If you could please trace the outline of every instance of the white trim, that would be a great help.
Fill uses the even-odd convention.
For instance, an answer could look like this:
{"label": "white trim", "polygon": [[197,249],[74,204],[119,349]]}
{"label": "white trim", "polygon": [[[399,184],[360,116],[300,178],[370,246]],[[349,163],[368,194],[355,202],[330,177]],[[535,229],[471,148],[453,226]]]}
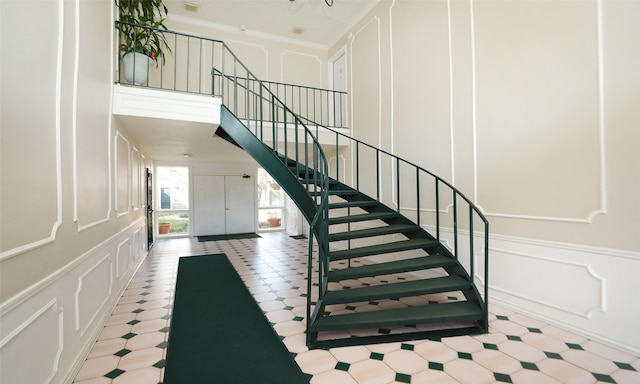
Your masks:
{"label": "white trim", "polygon": [[603,33],[602,0],[595,0],[596,5],[597,49],[598,115],[599,158],[600,170],[599,191],[600,197],[599,206],[586,214],[584,218],[580,217],[544,216],[510,213],[503,213],[489,212],[482,208],[478,196],[478,162],[476,96],[476,62],[474,14],[473,4],[475,0],[470,0],[472,55],[472,63],[473,133],[473,145],[474,203],[481,209],[485,216],[518,219],[591,224],[596,216],[607,213],[606,168],[607,168],[606,157],[605,133],[604,82]]}
{"label": "white trim", "polygon": [[[474,7],[474,0],[469,0],[470,20],[470,30],[471,52],[471,82],[472,92],[471,90],[472,98],[472,129],[473,173],[473,200],[477,206],[478,198],[478,162],[477,139],[477,87],[476,64],[475,24]],[[484,212],[484,208],[480,210]]]}
{"label": "white trim", "polygon": [[[394,0],[388,10],[389,24],[389,50],[390,74],[389,78],[390,84],[390,106],[389,110],[390,118],[390,140],[391,144],[390,152],[395,156],[395,106],[394,81],[395,75],[393,63],[394,61],[393,36],[393,9],[396,3],[396,0]],[[397,180],[399,176],[396,171],[397,167],[394,167],[393,161],[393,157],[390,157],[391,181],[393,186],[397,186]],[[399,193],[397,194],[397,188],[391,187],[391,203],[395,204],[397,209],[400,210],[399,198]]]}
{"label": "white trim", "polygon": [[4,260],[39,247],[46,245],[55,241],[58,230],[62,224],[62,176],[61,143],[61,101],[62,75],[64,22],[64,1],[58,0],[58,38],[56,64],[55,107],[55,156],[56,178],[56,219],[53,223],[48,237],[20,246],[8,250],[0,253],[0,261]]}
{"label": "white trim", "polygon": [[[225,45],[227,51],[232,54],[232,58],[237,59],[248,72],[244,75],[246,76],[238,75],[240,77],[245,77],[250,78],[249,74],[250,73],[257,79],[261,80],[265,80],[269,78],[269,51],[261,44],[252,43],[240,40],[231,39],[227,39],[223,44]],[[250,70],[246,63],[241,58],[237,56],[237,52],[234,52],[231,48],[231,44],[236,44],[260,48],[265,54],[265,62],[264,60],[265,68],[265,78],[255,75],[254,71]],[[222,47],[221,64],[221,68],[217,68],[229,75],[229,71],[223,71],[224,64],[224,53],[225,49]]]}
{"label": "white trim", "polygon": [[16,328],[0,341],[0,350],[10,341],[15,338],[40,317],[49,310],[51,310],[55,313],[58,312],[58,344],[55,358],[51,362],[52,368],[49,376],[45,379],[44,383],[50,383],[57,372],[59,367],[59,361],[63,351],[64,343],[63,313],[62,308],[58,306],[57,299],[53,298],[30,316]]}
{"label": "white trim", "polygon": [[455,150],[454,127],[454,81],[453,58],[452,24],[451,11],[451,0],[447,0],[447,19],[448,41],[449,78],[449,117],[450,139],[451,161],[451,185],[455,187]]}
{"label": "white trim", "polygon": [[111,236],[84,253],[77,258],[55,272],[43,279],[33,284],[0,304],[0,317],[4,316],[10,311],[23,304],[30,299],[36,294],[48,287],[85,261],[84,259],[102,247],[104,247],[122,235],[135,226],[144,225],[145,216],[142,216],[131,224],[117,233]]}
{"label": "white trim", "polygon": [[[351,106],[350,110],[352,111],[351,116],[352,121],[349,126],[351,129],[351,137],[355,137],[355,127],[353,119],[355,113],[353,113],[353,99],[354,101],[353,93],[353,43],[357,35],[370,25],[373,21],[377,23],[378,65],[381,69],[381,57],[380,34],[380,20],[376,15],[370,20],[362,25],[363,26],[351,35],[349,45],[350,60],[349,73],[350,73],[349,80],[352,85],[350,89],[348,90],[351,95],[350,100]],[[378,71],[378,142],[377,148],[381,148],[382,136],[381,132],[382,128],[382,99],[382,92],[381,71]],[[352,178],[355,178],[356,172],[352,171]],[[382,200],[382,191],[379,191],[380,200]],[[355,161],[352,161],[352,167],[356,167]],[[352,145],[352,158],[354,158],[353,154],[354,150]],[[380,185],[378,189],[382,190],[382,185]],[[378,174],[378,178],[381,178],[380,174]],[[356,184],[353,180],[351,184]]]}
{"label": "white trim", "polygon": [[[74,64],[72,107],[72,168],[73,190],[73,221],[76,223],[77,231],[80,232],[98,225],[109,221],[111,209],[111,150],[110,140],[111,124],[111,115],[107,120],[107,172],[106,176],[108,185],[107,204],[107,209],[103,218],[86,224],[80,222],[80,216],[78,204],[79,199],[78,184],[78,158],[77,154],[78,148],[77,130],[78,126],[77,122],[78,110],[77,112],[78,94],[79,66],[80,38],[81,34],[80,27],[80,1],[76,0],[75,12],[75,37]],[[109,69],[109,74],[114,73],[114,56],[112,52],[112,58]],[[114,34],[110,33],[111,46],[114,46]],[[110,100],[109,111],[112,111],[112,102],[113,98],[110,94]],[[111,8],[111,15],[114,16],[113,6]]]}
{"label": "white trim", "polygon": [[319,75],[320,75],[318,88],[324,88],[323,82],[322,65],[322,61],[317,55],[300,52],[289,50],[284,50],[280,55],[280,83],[289,83],[284,80],[284,72],[285,74],[284,66],[285,62],[284,57],[287,54],[291,54],[310,57],[315,58],[318,63]]}
{"label": "white trim", "polygon": [[[130,213],[131,209],[131,200],[130,202],[131,194],[131,155],[130,150],[131,146],[127,138],[119,131],[117,131],[114,137],[115,157],[114,155],[115,169],[115,182],[116,190],[114,191],[115,195],[115,204],[116,216],[120,217]],[[127,207],[124,212],[120,212],[118,208],[119,189],[120,188],[118,176],[118,168],[119,163],[118,148],[118,139],[122,138],[126,145],[127,162],[126,166],[127,170],[127,190],[126,194],[127,198]]]}

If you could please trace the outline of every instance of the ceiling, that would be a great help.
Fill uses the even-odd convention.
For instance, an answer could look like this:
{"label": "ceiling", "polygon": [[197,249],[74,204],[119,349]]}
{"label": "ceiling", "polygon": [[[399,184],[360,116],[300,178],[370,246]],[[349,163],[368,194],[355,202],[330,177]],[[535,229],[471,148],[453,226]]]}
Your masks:
{"label": "ceiling", "polygon": [[[327,47],[346,33],[354,21],[358,20],[380,0],[335,0],[332,7],[327,6],[324,0],[164,0],[169,14],[217,24],[223,26],[241,29],[268,37],[294,39],[306,44]],[[144,153],[156,161],[168,162],[191,161],[223,162],[232,159],[236,161],[251,161],[244,151],[213,135],[214,128],[210,125],[177,121],[124,116],[117,116],[118,120],[122,123]],[[197,8],[186,4],[199,3]],[[183,157],[187,153],[191,157]]]}
{"label": "ceiling", "polygon": [[[327,47],[332,44],[340,37],[344,35],[353,22],[358,20],[380,0],[326,0],[334,3],[330,7],[322,0],[187,0],[163,0],[167,6],[169,16],[176,15],[233,27],[250,32],[256,32],[294,39]],[[197,7],[188,4],[199,4]]]}

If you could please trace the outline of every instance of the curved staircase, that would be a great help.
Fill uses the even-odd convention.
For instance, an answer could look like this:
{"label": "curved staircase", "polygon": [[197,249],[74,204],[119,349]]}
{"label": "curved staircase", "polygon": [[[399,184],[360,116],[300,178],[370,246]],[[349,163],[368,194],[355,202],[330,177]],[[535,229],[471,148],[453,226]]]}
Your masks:
{"label": "curved staircase", "polygon": [[[309,224],[309,249],[307,267],[307,343],[310,348],[426,338],[488,332],[488,222],[478,207],[455,187],[431,172],[381,149],[347,136],[339,130],[331,129],[331,116],[346,109],[346,95],[339,92],[260,81],[222,41],[168,31],[162,32],[171,35],[177,52],[186,52],[189,62],[202,63],[193,73],[190,65],[185,76],[172,76],[165,87],[162,75],[158,88],[220,97],[223,103],[217,135],[246,151],[276,180],[298,207]],[[204,67],[211,68],[210,84],[205,79]],[[327,152],[335,161],[331,168]],[[188,48],[200,46],[199,52]],[[334,121],[345,121],[344,115]],[[176,83],[184,77],[185,83]]]}
{"label": "curved staircase", "polygon": [[[278,121],[271,122],[268,134],[259,131],[257,122],[239,118],[224,105],[220,125],[216,134],[248,152],[281,186],[295,202],[311,226],[307,328],[307,343],[310,348],[339,346],[480,333],[486,332],[488,324],[486,301],[475,286],[470,275],[449,249],[420,225],[374,198],[327,175],[329,171],[321,146],[309,130],[304,132],[306,142],[304,152],[287,150],[290,146],[264,142],[259,136],[278,137]],[[296,117],[296,133],[304,126]],[[349,229],[356,224],[364,229]],[[374,255],[378,262],[368,261]]]}

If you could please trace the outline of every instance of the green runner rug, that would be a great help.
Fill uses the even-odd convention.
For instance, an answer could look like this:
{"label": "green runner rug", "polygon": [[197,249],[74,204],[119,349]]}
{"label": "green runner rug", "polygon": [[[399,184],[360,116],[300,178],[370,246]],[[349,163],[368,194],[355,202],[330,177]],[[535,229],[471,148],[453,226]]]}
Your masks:
{"label": "green runner rug", "polygon": [[170,330],[164,378],[163,384],[210,384],[214,383],[229,384],[285,384],[308,383],[308,379],[295,362],[224,253],[180,258],[179,262],[173,311]]}

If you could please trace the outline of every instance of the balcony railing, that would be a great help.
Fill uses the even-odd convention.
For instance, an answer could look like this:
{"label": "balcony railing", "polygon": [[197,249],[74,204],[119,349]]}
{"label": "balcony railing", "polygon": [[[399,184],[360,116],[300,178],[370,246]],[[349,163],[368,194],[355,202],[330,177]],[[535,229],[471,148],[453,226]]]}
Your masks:
{"label": "balcony railing", "polygon": [[[156,89],[207,95],[222,96],[225,91],[225,78],[232,78],[247,89],[257,89],[262,85],[305,121],[328,127],[347,128],[347,110],[348,100],[345,92],[270,81],[261,81],[259,86],[256,79],[246,77],[237,63],[229,54],[222,41],[175,32],[162,30],[171,49],[171,53],[165,53],[165,64],[153,63],[148,67],[142,62],[135,62],[139,71],[149,79],[137,86]],[[116,84],[129,84],[125,77],[123,60],[118,60],[116,78]],[[117,43],[119,58],[125,56],[121,40]],[[235,111],[244,111],[243,100],[239,99]],[[116,25],[121,24],[129,24],[116,21]],[[228,102],[237,101],[233,99]],[[142,27],[148,29],[154,28]]]}

